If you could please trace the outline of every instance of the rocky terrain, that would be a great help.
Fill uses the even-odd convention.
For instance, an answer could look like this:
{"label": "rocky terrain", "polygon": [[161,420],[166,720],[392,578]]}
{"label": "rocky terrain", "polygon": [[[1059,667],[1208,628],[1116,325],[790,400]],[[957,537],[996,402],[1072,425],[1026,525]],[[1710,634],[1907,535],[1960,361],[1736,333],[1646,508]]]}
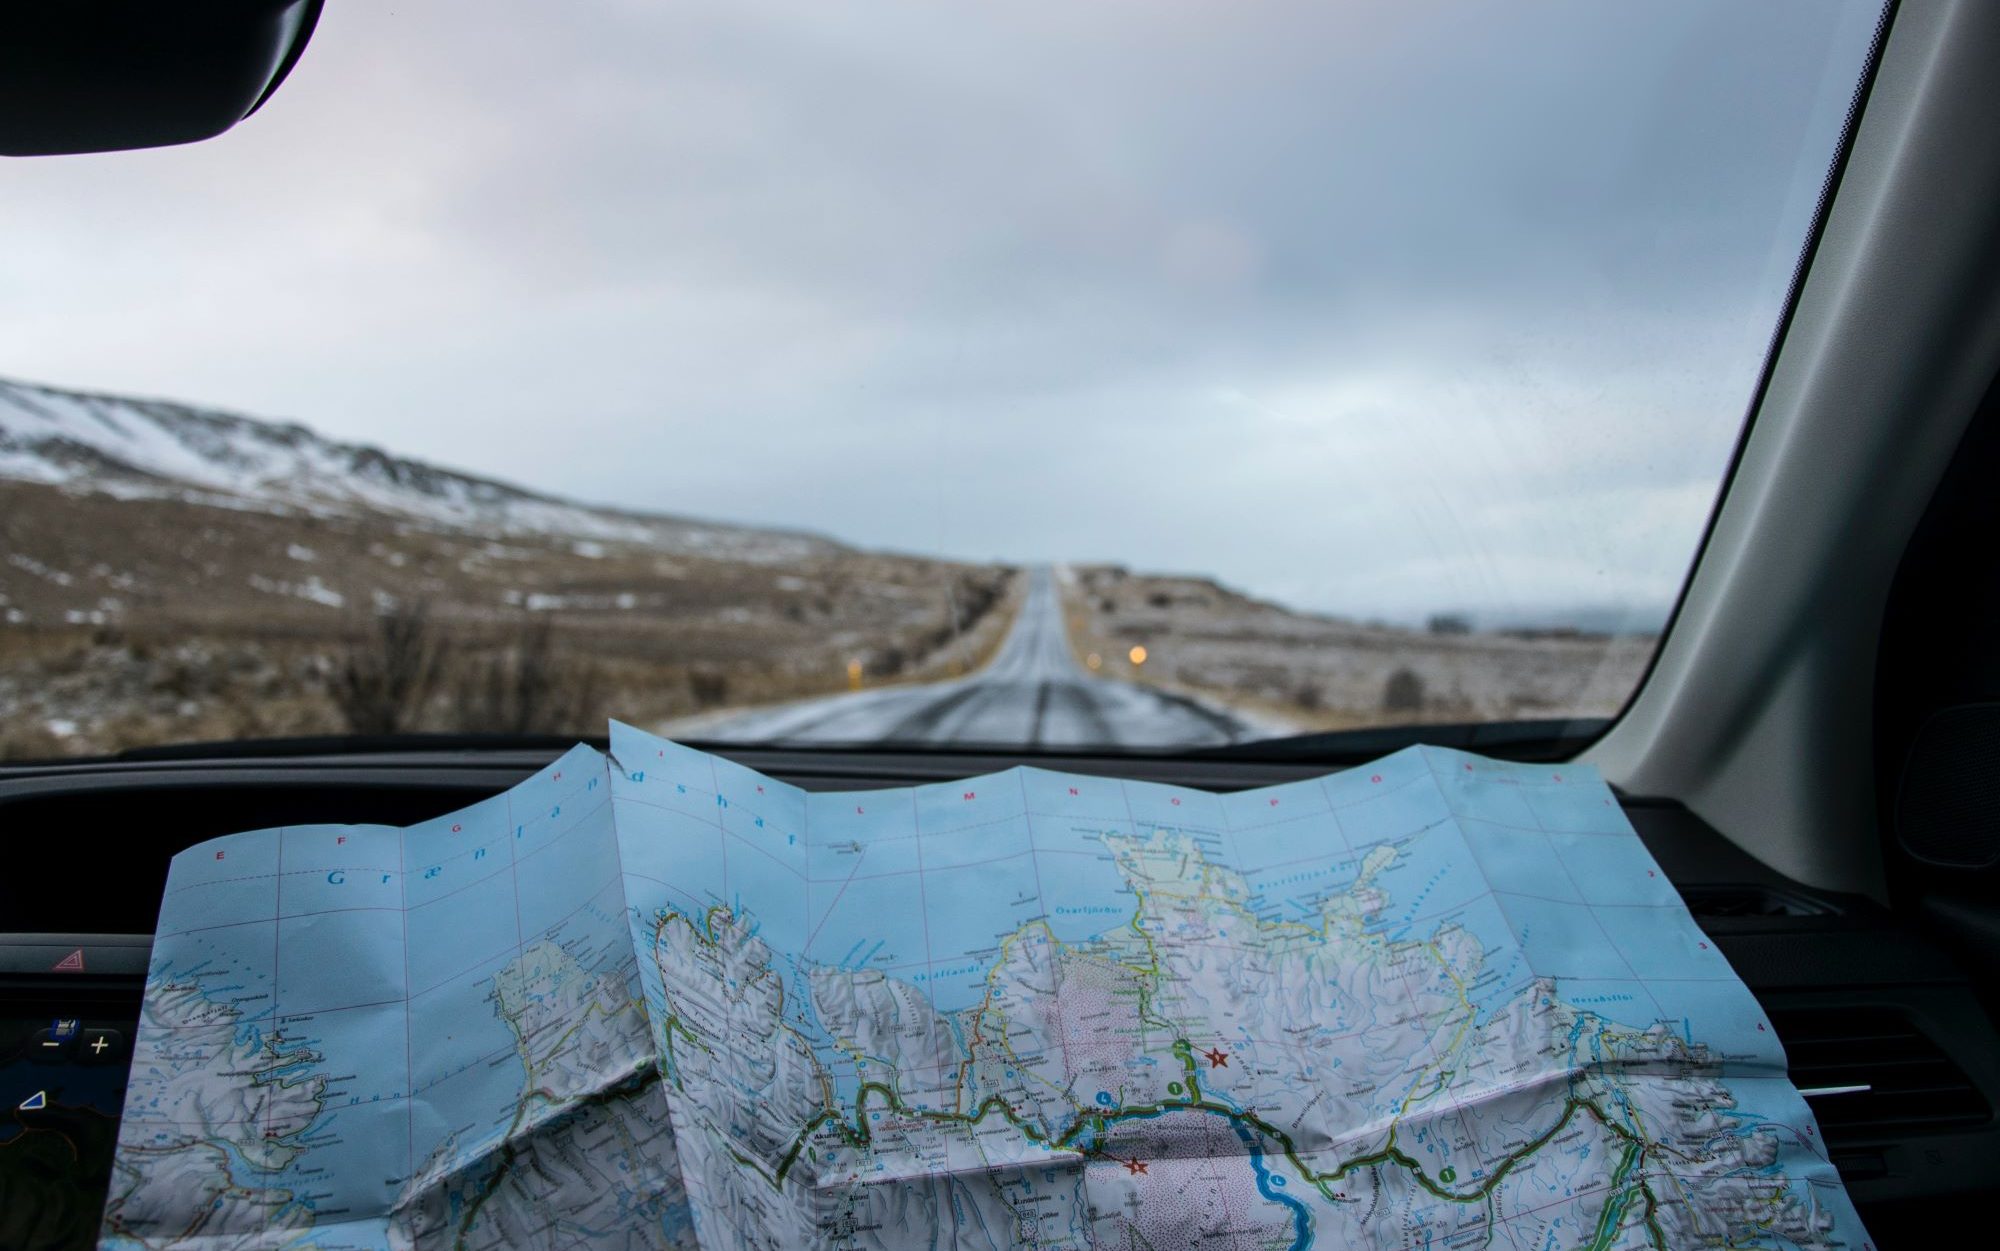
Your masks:
{"label": "rocky terrain", "polygon": [[164,741],[397,730],[601,732],[605,712],[649,720],[848,687],[853,663],[870,682],[953,675],[978,663],[1011,603],[1009,569],[859,551],[823,537],[589,507],[238,415],[0,382],[0,757],[93,754]]}
{"label": "rocky terrain", "polygon": [[[1572,631],[1473,631],[1464,620],[1443,616],[1423,630],[1368,624],[1296,612],[1230,590],[1207,578],[1131,573],[1118,566],[1072,567],[1064,591],[1072,647],[1095,669],[1224,702],[1303,731],[1380,725],[1613,716],[1635,688],[1653,651],[1653,638],[1598,636]],[[1131,663],[1133,647],[1145,648],[1143,663]]]}
{"label": "rocky terrain", "polygon": [[[650,724],[720,724],[707,714],[876,685],[960,677],[994,654],[1023,599],[1025,579],[1011,568],[864,551],[823,536],[591,506],[322,436],[305,427],[171,403],[89,394],[0,380],[0,758],[97,754],[170,741],[402,731],[600,733],[607,713]],[[1240,711],[1243,723],[1274,732],[1369,725],[1614,714],[1643,671],[1652,641],[1556,632],[1478,632],[1447,618],[1419,631],[1298,613],[1192,576],[1138,574],[1102,564],[1065,569],[1059,597],[1068,644],[1087,667]]]}

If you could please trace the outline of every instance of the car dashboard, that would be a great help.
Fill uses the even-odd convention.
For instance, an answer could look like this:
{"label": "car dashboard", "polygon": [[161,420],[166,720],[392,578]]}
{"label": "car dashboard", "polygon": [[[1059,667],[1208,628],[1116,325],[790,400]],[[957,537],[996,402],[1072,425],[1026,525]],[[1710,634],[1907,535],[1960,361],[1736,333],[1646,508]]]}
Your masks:
{"label": "car dashboard", "polygon": [[[110,1182],[113,1147],[161,892],[172,855],[208,837],[249,829],[322,822],[407,824],[466,806],[515,784],[549,760],[551,752],[435,751],[288,758],[131,760],[0,770],[0,828],[8,831],[9,867],[0,889],[0,1247],[91,1246]],[[1972,1229],[2000,1188],[2000,1041],[1974,982],[1930,939],[1869,899],[1814,890],[1776,875],[1676,802],[1620,796],[1629,820],[1697,919],[1761,1002],[1817,1119],[1826,1154],[1845,1180],[1879,1248],[1895,1248],[1952,1228]],[[965,776],[1022,762],[999,754],[728,750],[742,764],[810,789],[868,789]],[[1243,762],[1065,756],[1035,758],[1034,764],[1228,790],[1311,776],[1323,768]]]}

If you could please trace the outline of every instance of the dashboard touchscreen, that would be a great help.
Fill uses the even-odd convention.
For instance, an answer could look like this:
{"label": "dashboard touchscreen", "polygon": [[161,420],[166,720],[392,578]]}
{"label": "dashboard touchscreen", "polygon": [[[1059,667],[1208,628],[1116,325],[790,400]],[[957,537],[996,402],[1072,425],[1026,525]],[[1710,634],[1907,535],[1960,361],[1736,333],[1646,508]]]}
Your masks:
{"label": "dashboard touchscreen", "polygon": [[136,1024],[136,994],[130,999],[61,999],[0,1001],[0,1247],[25,1251],[64,1251],[94,1247],[109,1180]]}

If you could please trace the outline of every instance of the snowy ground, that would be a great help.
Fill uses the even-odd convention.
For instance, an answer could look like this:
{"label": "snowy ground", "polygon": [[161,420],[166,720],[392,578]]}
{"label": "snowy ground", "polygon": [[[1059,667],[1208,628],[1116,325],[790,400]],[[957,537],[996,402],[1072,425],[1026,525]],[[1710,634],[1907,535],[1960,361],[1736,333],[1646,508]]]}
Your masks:
{"label": "snowy ground", "polygon": [[[373,657],[381,642],[378,613],[426,609],[436,672],[410,703],[402,729],[418,731],[600,733],[606,714],[641,722],[843,691],[849,664],[860,663],[871,680],[916,681],[962,675],[993,650],[1016,598],[1008,570],[831,546],[778,562],[552,534],[503,537],[379,513],[321,516],[0,479],[0,758],[96,754],[163,742],[344,733],[353,727],[337,698],[348,661]],[[492,686],[490,670],[544,627],[551,633],[548,677],[562,679],[528,726],[497,724],[480,710]]]}

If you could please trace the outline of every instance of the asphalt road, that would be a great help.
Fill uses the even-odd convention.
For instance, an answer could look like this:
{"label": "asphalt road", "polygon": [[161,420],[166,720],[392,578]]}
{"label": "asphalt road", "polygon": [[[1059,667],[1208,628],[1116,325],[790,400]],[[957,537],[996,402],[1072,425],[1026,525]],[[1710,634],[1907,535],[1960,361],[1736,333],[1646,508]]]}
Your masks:
{"label": "asphalt road", "polygon": [[727,741],[839,743],[907,743],[1059,747],[1210,746],[1256,737],[1252,729],[1227,711],[1125,681],[1095,676],[1071,655],[1054,573],[1046,567],[1034,569],[1018,616],[990,664],[971,676],[951,681],[859,691],[726,717],[700,726],[699,737]]}

